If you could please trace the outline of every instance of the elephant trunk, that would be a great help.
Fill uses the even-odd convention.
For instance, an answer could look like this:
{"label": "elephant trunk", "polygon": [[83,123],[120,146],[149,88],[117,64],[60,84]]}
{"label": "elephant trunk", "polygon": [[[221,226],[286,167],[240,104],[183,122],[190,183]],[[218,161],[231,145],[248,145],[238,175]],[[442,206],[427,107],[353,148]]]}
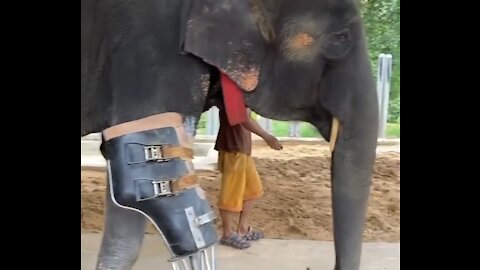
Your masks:
{"label": "elephant trunk", "polygon": [[369,119],[356,119],[348,124],[341,124],[341,126],[332,157],[331,173],[332,177],[332,197],[333,219],[336,259],[336,263],[335,270],[358,270],[360,266],[363,233],[366,214],[376,153],[377,138],[376,127],[377,123],[375,113],[368,115]]}

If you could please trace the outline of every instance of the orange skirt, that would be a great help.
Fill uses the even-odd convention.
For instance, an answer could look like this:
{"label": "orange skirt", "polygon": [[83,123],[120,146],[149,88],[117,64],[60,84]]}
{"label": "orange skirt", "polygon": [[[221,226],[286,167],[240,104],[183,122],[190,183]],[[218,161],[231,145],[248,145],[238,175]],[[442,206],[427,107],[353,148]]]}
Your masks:
{"label": "orange skirt", "polygon": [[264,193],[262,184],[253,159],[252,157],[246,154],[238,152],[231,152],[219,151],[218,166],[218,170],[222,173],[221,188],[218,204],[219,209],[235,212],[241,212],[243,208],[243,202],[246,201],[260,198]]}

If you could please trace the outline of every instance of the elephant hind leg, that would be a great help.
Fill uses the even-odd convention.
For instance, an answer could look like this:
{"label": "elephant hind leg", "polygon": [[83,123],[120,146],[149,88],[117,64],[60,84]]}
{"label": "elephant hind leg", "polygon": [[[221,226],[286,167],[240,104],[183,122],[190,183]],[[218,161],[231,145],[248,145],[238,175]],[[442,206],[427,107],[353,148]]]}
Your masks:
{"label": "elephant hind leg", "polygon": [[134,211],[118,207],[112,200],[109,186],[111,186],[107,180],[104,232],[100,250],[97,261],[96,270],[130,270],[138,258],[140,251],[143,242],[146,224],[146,218],[141,214]]}

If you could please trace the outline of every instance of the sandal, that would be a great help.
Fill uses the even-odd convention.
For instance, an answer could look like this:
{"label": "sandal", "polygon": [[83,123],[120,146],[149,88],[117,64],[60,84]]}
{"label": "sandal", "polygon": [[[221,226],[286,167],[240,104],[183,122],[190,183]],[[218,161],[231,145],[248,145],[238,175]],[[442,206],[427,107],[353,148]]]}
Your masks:
{"label": "sandal", "polygon": [[263,238],[264,236],[263,232],[255,230],[253,230],[250,226],[249,229],[248,233],[241,237],[245,240],[248,241],[255,241]]}
{"label": "sandal", "polygon": [[227,238],[221,238],[220,240],[220,244],[232,247],[238,249],[245,249],[250,247],[252,245],[245,240],[246,239],[241,238],[238,234],[234,233]]}

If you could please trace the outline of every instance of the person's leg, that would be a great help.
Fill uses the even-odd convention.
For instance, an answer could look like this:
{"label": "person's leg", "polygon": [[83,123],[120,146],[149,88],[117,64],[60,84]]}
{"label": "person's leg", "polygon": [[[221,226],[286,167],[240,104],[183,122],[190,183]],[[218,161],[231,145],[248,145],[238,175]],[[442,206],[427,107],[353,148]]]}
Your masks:
{"label": "person's leg", "polygon": [[246,160],[245,156],[240,153],[232,153],[221,151],[219,153],[219,170],[222,174],[221,189],[218,202],[218,206],[223,227],[223,235],[219,243],[242,249],[247,248],[251,245],[243,239],[239,237],[234,228],[233,221],[234,216],[242,210],[245,187],[246,186],[245,167]]}
{"label": "person's leg", "polygon": [[222,238],[226,239],[230,237],[231,235],[235,233],[234,227],[234,223],[233,221],[235,216],[239,214],[237,213],[228,211],[228,210],[219,209],[221,220],[222,218],[223,231]]}
{"label": "person's leg", "polygon": [[252,200],[244,201],[242,212],[240,214],[239,222],[237,231],[239,235],[244,236],[242,235],[246,235],[249,231],[248,219],[254,207],[255,202],[256,200],[254,199]]}
{"label": "person's leg", "polygon": [[259,231],[252,230],[248,222],[249,217],[254,207],[256,200],[262,196],[264,192],[262,183],[260,177],[258,173],[253,159],[248,155],[246,162],[246,183],[244,199],[242,212],[240,214],[240,218],[237,230],[238,234],[243,237],[247,240],[257,240],[263,238],[263,234]]}

